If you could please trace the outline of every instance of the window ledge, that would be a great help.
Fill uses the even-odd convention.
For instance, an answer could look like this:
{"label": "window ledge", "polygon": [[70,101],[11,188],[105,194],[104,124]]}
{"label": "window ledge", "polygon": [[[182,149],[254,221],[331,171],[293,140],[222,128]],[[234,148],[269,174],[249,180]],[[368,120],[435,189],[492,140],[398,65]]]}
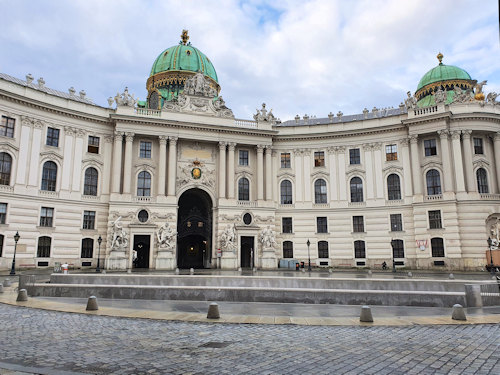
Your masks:
{"label": "window ledge", "polygon": [[317,232],[314,234],[319,235],[328,235],[331,233],[329,232]]}
{"label": "window ledge", "polygon": [[360,232],[354,232],[354,231],[350,233],[353,235],[366,235],[367,233],[366,231]]}
{"label": "window ledge", "polygon": [[404,232],[406,231],[402,230],[391,231],[393,230],[389,231],[389,233],[406,233]]}

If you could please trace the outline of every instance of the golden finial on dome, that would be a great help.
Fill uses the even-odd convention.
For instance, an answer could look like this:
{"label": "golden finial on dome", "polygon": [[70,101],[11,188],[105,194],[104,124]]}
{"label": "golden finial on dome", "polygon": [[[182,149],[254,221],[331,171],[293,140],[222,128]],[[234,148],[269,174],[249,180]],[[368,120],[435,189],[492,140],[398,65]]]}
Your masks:
{"label": "golden finial on dome", "polygon": [[437,56],[437,58],[439,61],[439,65],[442,65],[442,60],[444,56],[443,55],[440,51]]}
{"label": "golden finial on dome", "polygon": [[189,39],[188,30],[185,30],[185,28],[182,32],[181,36],[181,40],[182,44],[186,45],[187,44]]}

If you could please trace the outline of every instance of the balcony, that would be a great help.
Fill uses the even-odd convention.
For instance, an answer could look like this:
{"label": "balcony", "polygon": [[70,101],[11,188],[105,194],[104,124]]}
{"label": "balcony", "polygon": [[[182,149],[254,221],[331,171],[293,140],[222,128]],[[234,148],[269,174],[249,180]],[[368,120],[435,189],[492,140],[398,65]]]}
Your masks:
{"label": "balcony", "polygon": [[499,194],[481,193],[480,195],[481,199],[486,200],[500,200],[500,194]]}
{"label": "balcony", "polygon": [[136,196],[131,199],[135,202],[142,203],[153,203],[154,201],[154,199],[150,196]]}
{"label": "balcony", "polygon": [[249,207],[257,207],[257,202],[255,201],[248,201],[238,200],[237,203],[238,206]]}
{"label": "balcony", "polygon": [[58,192],[52,191],[43,190],[39,190],[39,196],[53,198],[58,198],[59,194]]}
{"label": "balcony", "polygon": [[441,194],[438,194],[434,195],[429,195],[425,196],[425,201],[434,201],[443,200],[443,195]]}
{"label": "balcony", "polygon": [[144,108],[137,108],[136,110],[136,114],[140,116],[145,116],[161,118],[161,110],[157,110]]}

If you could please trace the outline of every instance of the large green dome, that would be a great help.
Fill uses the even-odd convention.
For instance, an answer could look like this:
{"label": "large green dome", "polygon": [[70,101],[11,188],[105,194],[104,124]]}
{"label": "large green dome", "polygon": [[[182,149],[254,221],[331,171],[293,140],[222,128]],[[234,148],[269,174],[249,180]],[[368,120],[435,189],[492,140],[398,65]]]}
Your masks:
{"label": "large green dome", "polygon": [[430,84],[442,81],[457,80],[471,80],[470,75],[464,70],[458,67],[450,65],[445,65],[441,63],[440,64],[427,72],[421,79],[417,87],[417,91],[423,87]]}
{"label": "large green dome", "polygon": [[150,74],[150,76],[167,71],[188,71],[196,73],[196,72],[201,71],[204,75],[209,77],[218,82],[217,74],[211,62],[208,57],[196,48],[190,45],[179,44],[179,45],[168,48],[159,55],[153,64]]}

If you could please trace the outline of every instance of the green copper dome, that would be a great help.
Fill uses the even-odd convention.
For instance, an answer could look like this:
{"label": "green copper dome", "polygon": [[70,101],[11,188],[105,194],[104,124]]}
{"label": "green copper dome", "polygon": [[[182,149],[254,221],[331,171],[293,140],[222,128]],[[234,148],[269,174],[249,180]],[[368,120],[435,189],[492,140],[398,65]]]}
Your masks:
{"label": "green copper dome", "polygon": [[150,74],[150,76],[167,71],[186,71],[195,72],[202,71],[206,77],[207,76],[218,82],[217,74],[211,62],[208,57],[196,48],[190,45],[179,44],[179,45],[168,48],[159,55],[153,64]]}
{"label": "green copper dome", "polygon": [[470,75],[464,70],[458,67],[450,65],[445,65],[441,63],[440,64],[427,72],[421,79],[417,87],[417,91],[426,85],[442,81],[457,80],[471,80]]}

